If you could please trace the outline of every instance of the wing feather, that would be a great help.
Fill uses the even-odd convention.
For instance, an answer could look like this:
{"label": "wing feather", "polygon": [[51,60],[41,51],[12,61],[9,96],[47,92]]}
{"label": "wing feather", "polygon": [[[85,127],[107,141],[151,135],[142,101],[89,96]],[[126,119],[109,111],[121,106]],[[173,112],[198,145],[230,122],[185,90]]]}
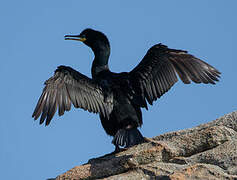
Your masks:
{"label": "wing feather", "polygon": [[166,45],[158,44],[149,49],[147,53],[139,64],[130,72],[129,71],[130,82],[132,85],[135,92],[138,93],[146,99],[149,104],[152,104],[153,101],[160,97],[166,92],[178,81],[177,74],[185,84],[189,84],[192,81],[196,83],[215,84],[216,81],[220,81],[218,79],[221,73],[216,69],[212,66],[205,62],[191,55],[186,51],[173,49],[169,49]]}
{"label": "wing feather", "polygon": [[90,112],[98,113],[105,117],[108,117],[108,114],[112,112],[113,107],[113,103],[109,102],[110,103],[106,102],[102,88],[98,83],[69,67],[65,66],[59,66],[52,77],[45,82],[45,86],[36,106],[32,116],[36,121],[40,116],[40,124],[45,123],[46,126],[49,125],[55,113],[58,109],[59,116],[63,115],[65,111],[70,111],[72,103],[76,108],[81,108]]}

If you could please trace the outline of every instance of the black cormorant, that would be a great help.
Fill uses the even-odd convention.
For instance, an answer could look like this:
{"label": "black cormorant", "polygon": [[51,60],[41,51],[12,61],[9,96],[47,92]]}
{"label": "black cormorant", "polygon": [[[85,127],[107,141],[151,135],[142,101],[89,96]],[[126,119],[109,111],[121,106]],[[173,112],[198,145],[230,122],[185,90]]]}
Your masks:
{"label": "black cormorant", "polygon": [[106,36],[101,32],[90,29],[85,29],[78,35],[65,35],[65,40],[74,40],[81,41],[92,49],[95,55],[91,69],[92,79],[67,66],[60,66],[55,70],[55,74],[45,82],[45,86],[32,116],[36,120],[41,114],[40,124],[44,123],[47,127],[58,108],[59,116],[63,115],[65,111],[69,111],[72,103],[77,108],[82,108],[87,111],[99,114],[102,125],[107,134],[113,137],[113,143],[118,150],[120,146],[129,147],[144,142],[144,138],[137,128],[143,124],[141,108],[147,108],[147,102],[152,105],[153,101],[157,100],[177,82],[177,74],[186,85],[192,81],[196,83],[214,84],[220,76],[220,72],[212,66],[188,53],[187,51],[171,49],[162,44],[157,44],[150,48],[139,64],[130,72],[115,73],[110,71],[108,63],[110,52],[110,45]]}

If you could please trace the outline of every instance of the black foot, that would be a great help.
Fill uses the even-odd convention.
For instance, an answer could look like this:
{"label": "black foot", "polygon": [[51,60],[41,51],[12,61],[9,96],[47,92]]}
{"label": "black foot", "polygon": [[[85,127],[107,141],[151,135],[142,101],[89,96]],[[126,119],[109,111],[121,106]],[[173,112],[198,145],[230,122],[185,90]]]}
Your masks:
{"label": "black foot", "polygon": [[115,148],[114,153],[117,153],[121,151],[121,148],[117,145],[115,145]]}

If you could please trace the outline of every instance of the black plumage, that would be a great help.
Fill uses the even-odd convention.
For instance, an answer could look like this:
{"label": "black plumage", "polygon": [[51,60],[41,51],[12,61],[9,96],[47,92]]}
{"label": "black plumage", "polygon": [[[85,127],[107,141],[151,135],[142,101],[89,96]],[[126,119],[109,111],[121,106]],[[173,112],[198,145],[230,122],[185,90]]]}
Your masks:
{"label": "black plumage", "polygon": [[196,83],[214,84],[220,76],[220,72],[210,65],[203,61],[187,53],[187,51],[171,49],[164,45],[158,44],[150,48],[140,63],[130,72],[116,73],[109,71],[108,63],[110,52],[110,45],[106,36],[101,32],[90,29],[86,29],[79,35],[66,35],[64,39],[82,41],[93,50],[95,56],[91,69],[92,79],[67,66],[59,66],[52,77],[45,82],[45,86],[37,104],[34,112],[32,116],[36,121],[40,116],[40,124],[44,123],[48,126],[58,108],[59,116],[63,115],[65,111],[69,111],[72,103],[77,108],[81,108],[90,112],[97,113],[100,115],[101,123],[107,134],[114,137],[113,142],[116,147],[123,146],[129,147],[144,141],[143,137],[137,128],[143,124],[142,117],[141,108],[148,109],[147,102],[152,105],[153,101],[157,100],[177,82],[177,74],[184,83],[188,85],[192,81]]}

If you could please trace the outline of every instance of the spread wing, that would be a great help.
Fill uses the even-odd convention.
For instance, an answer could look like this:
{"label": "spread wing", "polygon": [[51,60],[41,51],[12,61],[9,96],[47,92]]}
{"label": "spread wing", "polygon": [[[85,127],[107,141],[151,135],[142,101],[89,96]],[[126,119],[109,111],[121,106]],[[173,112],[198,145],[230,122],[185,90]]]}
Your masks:
{"label": "spread wing", "polygon": [[104,98],[103,91],[102,87],[94,81],[86,76],[80,73],[69,67],[63,66],[59,66],[52,77],[45,82],[45,86],[36,106],[36,107],[32,116],[36,121],[41,114],[40,123],[41,125],[46,120],[45,126],[49,124],[55,113],[58,109],[59,116],[63,115],[65,111],[69,111],[71,108],[71,103],[77,108],[81,108],[90,112],[96,113],[100,113],[104,117],[109,115],[113,107],[112,100],[107,100]]}
{"label": "spread wing", "polygon": [[150,48],[147,53],[139,64],[129,73],[130,81],[135,91],[142,96],[145,103],[145,98],[151,105],[154,100],[160,97],[166,92],[176,83],[178,79],[176,74],[178,74],[181,80],[186,84],[188,84],[192,81],[196,83],[202,83],[209,84],[207,83],[215,84],[215,80],[216,82],[220,76],[220,72],[216,69],[210,65],[203,61],[187,53],[187,51],[180,50],[170,49],[166,46],[161,44],[157,44]]}

